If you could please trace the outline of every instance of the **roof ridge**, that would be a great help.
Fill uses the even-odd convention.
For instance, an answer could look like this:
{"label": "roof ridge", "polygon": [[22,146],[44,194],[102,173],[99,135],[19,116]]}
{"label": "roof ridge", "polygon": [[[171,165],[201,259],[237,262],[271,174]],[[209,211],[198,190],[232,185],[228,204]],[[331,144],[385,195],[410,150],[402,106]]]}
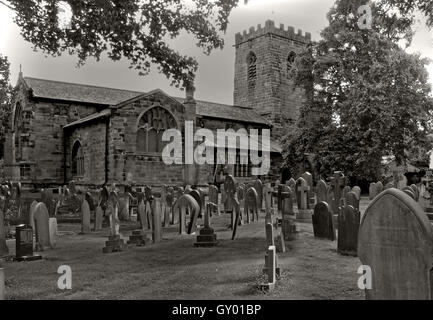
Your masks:
{"label": "roof ridge", "polygon": [[109,87],[87,84],[72,82],[61,81],[55,80],[38,78],[25,76],[24,80],[30,79],[31,80],[36,80],[50,82],[54,83],[69,84],[73,85],[89,87],[96,88],[114,90],[128,92],[142,94],[146,93],[146,92],[124,89]]}
{"label": "roof ridge", "polygon": [[[229,107],[233,107],[242,109],[246,109],[250,110],[255,111],[252,107],[236,105],[232,104],[221,103],[212,101],[204,100],[200,100],[196,99],[196,102],[209,103],[220,105],[223,105]],[[185,98],[177,97],[172,97],[175,99],[180,99],[185,100]]]}

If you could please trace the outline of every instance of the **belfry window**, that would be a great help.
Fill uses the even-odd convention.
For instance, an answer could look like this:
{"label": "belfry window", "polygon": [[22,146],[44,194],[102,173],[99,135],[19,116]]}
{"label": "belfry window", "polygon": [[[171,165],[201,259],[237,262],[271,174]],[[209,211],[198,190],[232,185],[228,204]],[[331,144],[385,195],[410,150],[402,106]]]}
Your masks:
{"label": "belfry window", "polygon": [[292,51],[288,56],[287,61],[287,71],[289,75],[291,70],[292,70],[296,57],[296,53]]}
{"label": "belfry window", "polygon": [[252,52],[249,53],[247,61],[248,65],[247,75],[248,79],[248,85],[250,86],[254,86],[256,81],[257,75],[257,59],[256,55]]}

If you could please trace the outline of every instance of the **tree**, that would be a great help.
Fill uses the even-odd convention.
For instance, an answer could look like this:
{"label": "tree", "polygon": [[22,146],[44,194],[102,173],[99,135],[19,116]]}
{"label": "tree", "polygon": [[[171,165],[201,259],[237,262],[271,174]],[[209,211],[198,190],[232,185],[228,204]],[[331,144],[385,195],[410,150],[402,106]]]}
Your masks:
{"label": "tree", "polygon": [[411,25],[411,17],[398,16],[386,6],[380,3],[371,4],[373,13],[373,22],[372,29],[359,29],[357,9],[366,2],[359,0],[338,0],[328,14],[329,25],[321,33],[322,39],[305,50],[296,60],[293,74],[296,84],[304,86],[307,90],[313,86],[314,91],[301,110],[301,114],[295,128],[287,136],[285,142],[285,159],[288,167],[295,167],[303,158],[305,154],[315,154],[315,165],[321,174],[326,175],[335,170],[342,170],[350,177],[374,180],[379,179],[382,156],[394,155],[400,164],[411,158],[411,150],[420,146],[431,149],[431,144],[427,138],[432,129],[433,103],[425,65],[429,62],[416,54],[408,54],[399,45],[403,40],[410,44],[412,34]]}
{"label": "tree", "polygon": [[[172,79],[172,84],[185,87],[192,84],[198,65],[195,59],[181,54],[168,46],[167,40],[177,37],[182,31],[191,34],[198,40],[197,46],[201,47],[208,55],[214,48],[223,48],[224,42],[220,35],[226,31],[230,12],[237,4],[239,0],[192,0],[188,1],[176,0],[109,0],[67,0],[63,1],[53,0],[5,0],[0,2],[6,5],[16,12],[15,22],[21,29],[21,35],[33,44],[34,48],[55,56],[67,52],[78,55],[79,64],[83,64],[89,56],[99,60],[104,51],[113,60],[118,60],[123,57],[129,60],[131,68],[137,69],[140,75],[148,74],[152,63],[157,64],[160,72]],[[70,11],[71,19],[67,27],[62,25],[59,17],[62,10]]]}
{"label": "tree", "polygon": [[6,129],[8,125],[11,112],[11,107],[12,87],[9,80],[10,74],[10,64],[7,57],[5,57],[0,54],[0,159],[4,158],[3,157],[4,151],[4,142]]}

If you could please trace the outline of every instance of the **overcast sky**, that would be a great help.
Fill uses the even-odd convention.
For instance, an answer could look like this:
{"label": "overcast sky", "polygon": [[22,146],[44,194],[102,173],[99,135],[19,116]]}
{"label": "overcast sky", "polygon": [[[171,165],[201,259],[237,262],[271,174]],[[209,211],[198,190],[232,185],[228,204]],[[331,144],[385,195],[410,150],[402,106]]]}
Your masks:
{"label": "overcast sky", "polygon": [[[267,19],[275,20],[277,26],[281,23],[312,33],[313,39],[318,40],[320,31],[327,25],[326,15],[335,0],[250,0],[247,6],[241,0],[239,7],[232,12],[228,29],[224,38],[226,44],[224,50],[214,50],[209,57],[195,46],[194,40],[182,37],[172,42],[172,46],[182,53],[196,57],[199,63],[199,68],[196,80],[196,98],[206,100],[229,104],[233,102],[234,52],[233,46],[235,33],[240,32],[258,24],[264,24]],[[84,67],[76,68],[77,57],[67,55],[56,58],[33,51],[31,44],[23,40],[19,33],[19,28],[12,22],[13,12],[0,4],[0,53],[9,57],[11,64],[12,81],[15,85],[21,63],[24,76],[28,76],[69,82],[73,82],[141,91],[145,92],[159,88],[172,95],[183,97],[184,93],[175,88],[170,86],[170,82],[165,76],[158,74],[155,66],[149,76],[141,77],[134,71],[129,69],[127,61],[114,62],[107,58],[103,58],[98,62],[89,59]],[[419,23],[413,44],[409,51],[414,52],[418,51],[425,57],[433,59],[433,32],[427,30],[424,24]],[[430,81],[433,85],[433,63],[428,68],[430,75]]]}

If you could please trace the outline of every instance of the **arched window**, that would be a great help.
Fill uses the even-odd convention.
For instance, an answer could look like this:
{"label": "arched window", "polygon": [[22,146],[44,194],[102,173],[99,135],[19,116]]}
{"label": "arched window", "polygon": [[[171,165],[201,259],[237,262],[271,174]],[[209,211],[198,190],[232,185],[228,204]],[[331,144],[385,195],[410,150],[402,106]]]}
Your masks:
{"label": "arched window", "polygon": [[296,53],[292,51],[292,52],[289,53],[287,61],[287,71],[289,75],[291,70],[292,70],[294,63],[294,62],[296,58]]}
{"label": "arched window", "polygon": [[73,176],[84,176],[84,156],[83,149],[79,141],[75,141],[72,151],[72,167],[71,172]]}
{"label": "arched window", "polygon": [[168,111],[160,106],[157,106],[150,109],[142,115],[138,122],[137,139],[137,147],[136,149],[138,153],[158,153],[162,151],[167,142],[163,142],[162,139],[163,133],[168,129],[177,128],[177,124],[172,114]]}
{"label": "arched window", "polygon": [[257,59],[256,55],[252,52],[251,51],[247,58],[248,68],[247,72],[248,82],[249,86],[254,86],[256,81],[257,75]]}

